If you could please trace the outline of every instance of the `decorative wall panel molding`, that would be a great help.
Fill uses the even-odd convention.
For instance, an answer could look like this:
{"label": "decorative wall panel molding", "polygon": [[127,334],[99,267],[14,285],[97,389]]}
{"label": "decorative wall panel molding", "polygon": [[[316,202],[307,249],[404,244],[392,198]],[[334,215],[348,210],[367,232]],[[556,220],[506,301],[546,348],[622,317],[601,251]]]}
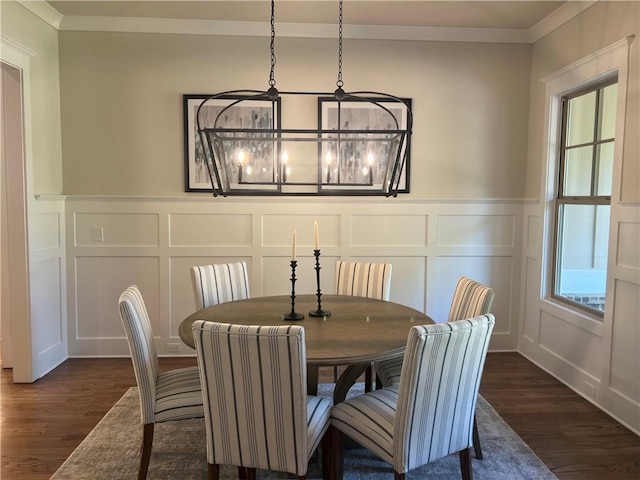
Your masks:
{"label": "decorative wall panel molding", "polygon": [[68,354],[67,291],[67,274],[64,200],[60,198],[46,202],[32,201],[29,223],[29,263],[31,338],[33,370],[36,379],[43,376],[65,360]]}
{"label": "decorative wall panel molding", "polygon": [[[191,350],[182,346],[177,334],[178,325],[194,308],[189,269],[193,265],[239,261],[247,261],[252,296],[290,294],[291,231],[297,230],[297,293],[315,293],[313,221],[318,221],[321,252],[321,286],[324,293],[333,292],[335,262],[339,259],[392,263],[394,267],[390,300],[424,311],[440,321],[445,321],[458,276],[467,274],[491,285],[498,291],[494,307],[499,324],[492,339],[492,349],[512,350],[516,347],[522,201],[441,201],[365,200],[329,201],[287,200],[222,201],[183,199],[96,198],[68,197],[67,202],[68,235],[75,240],[67,249],[69,278],[69,355],[77,356],[129,355],[117,310],[118,294],[134,282],[142,289],[152,319],[158,352],[162,355],[193,354]],[[456,238],[455,231],[448,226],[446,246],[437,245],[439,220],[453,217],[463,232]],[[480,246],[482,238],[492,241]]]}
{"label": "decorative wall panel molding", "polygon": [[406,215],[398,214],[394,215],[356,214],[351,217],[350,244],[355,247],[427,247],[427,233],[428,215]]}
{"label": "decorative wall panel molding", "polygon": [[173,247],[196,246],[252,246],[252,217],[249,213],[244,215],[232,214],[197,214],[181,213],[179,214],[171,214],[169,220],[170,224],[169,229],[170,234],[169,245]]}
{"label": "decorative wall panel molding", "polygon": [[75,230],[75,246],[82,246],[159,246],[159,222],[158,215],[153,213],[108,213],[86,212],[77,215],[74,220]]}
{"label": "decorative wall panel molding", "polygon": [[[618,237],[622,248],[617,248],[617,254],[616,265],[640,271],[640,224],[628,222],[620,222],[618,228],[619,228]],[[633,248],[634,244],[637,248]]]}
{"label": "decorative wall panel molding", "polygon": [[58,346],[64,342],[66,335],[62,328],[64,324],[62,316],[63,312],[62,303],[59,292],[63,290],[61,284],[62,275],[60,258],[52,258],[47,260],[31,263],[31,284],[34,291],[40,292],[40,296],[32,305],[32,319],[39,327],[32,330],[32,340],[36,356],[40,356],[49,350]]}
{"label": "decorative wall panel molding", "polygon": [[60,227],[62,219],[60,212],[47,212],[35,215],[31,235],[31,244],[34,251],[42,251],[52,249],[60,248],[63,244]]}
{"label": "decorative wall panel molding", "polygon": [[441,215],[438,219],[438,246],[470,246],[474,247],[483,246],[500,247],[504,246],[513,247],[515,239],[515,216],[503,215],[468,215]]}

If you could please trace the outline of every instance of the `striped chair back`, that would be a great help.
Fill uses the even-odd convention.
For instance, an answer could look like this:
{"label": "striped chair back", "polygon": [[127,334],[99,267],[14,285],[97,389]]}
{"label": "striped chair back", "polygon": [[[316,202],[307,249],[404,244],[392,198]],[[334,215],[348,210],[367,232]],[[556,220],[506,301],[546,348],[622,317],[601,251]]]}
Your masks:
{"label": "striped chair back", "polygon": [[472,443],[472,429],[479,387],[489,342],[495,319],[491,313],[470,319],[447,323],[412,327],[409,334],[399,387],[397,409],[393,437],[394,441],[393,464],[396,472],[406,472],[434,460],[471,447]]}
{"label": "striped chair back", "polygon": [[193,266],[191,269],[191,275],[194,294],[195,305],[197,310],[222,303],[249,298],[250,297],[248,275],[246,262],[238,262],[234,263],[220,264],[200,266]]}
{"label": "striped chair back", "polygon": [[335,272],[335,293],[339,295],[347,295],[373,298],[388,301],[390,296],[392,264],[383,264],[352,262],[337,261]]}
{"label": "striped chair back", "polygon": [[[319,397],[309,397],[309,402],[326,402],[324,424],[317,428],[324,429],[308,443],[307,408],[312,413],[318,403],[307,405],[305,336],[303,327],[294,325],[276,326],[244,326],[202,321],[197,321],[192,325],[204,399],[208,463],[216,465],[232,465],[305,475],[310,455],[315,449],[328,425],[330,402]],[[318,423],[310,420],[311,425]]]}
{"label": "striped chair back", "polygon": [[466,319],[489,313],[494,299],[494,290],[488,287],[466,277],[461,277],[458,281],[450,309],[448,320],[450,322]]}
{"label": "striped chair back", "polygon": [[151,324],[143,298],[137,286],[131,285],[119,296],[119,312],[125,329],[139,392],[142,422],[144,424],[154,423],[156,396],[156,382],[159,372],[158,361],[154,343]]}

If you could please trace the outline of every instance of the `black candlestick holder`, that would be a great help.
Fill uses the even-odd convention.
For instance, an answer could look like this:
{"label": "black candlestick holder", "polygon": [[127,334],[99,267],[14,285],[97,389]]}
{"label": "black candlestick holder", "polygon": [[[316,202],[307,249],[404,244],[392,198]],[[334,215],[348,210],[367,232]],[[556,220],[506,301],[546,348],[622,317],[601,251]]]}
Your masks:
{"label": "black candlestick holder", "polygon": [[321,306],[321,297],[322,295],[320,285],[320,269],[321,269],[319,260],[320,254],[320,249],[314,249],[314,255],[316,259],[316,262],[315,266],[317,282],[317,291],[318,307],[316,311],[310,311],[309,315],[313,317],[327,317],[331,315],[331,311],[323,310]]}
{"label": "black candlestick holder", "polygon": [[291,274],[291,283],[292,287],[291,294],[291,312],[283,315],[283,320],[294,321],[298,321],[304,319],[304,315],[295,312],[295,286],[296,278],[295,271],[297,264],[297,260],[291,260],[290,264],[292,273]]}

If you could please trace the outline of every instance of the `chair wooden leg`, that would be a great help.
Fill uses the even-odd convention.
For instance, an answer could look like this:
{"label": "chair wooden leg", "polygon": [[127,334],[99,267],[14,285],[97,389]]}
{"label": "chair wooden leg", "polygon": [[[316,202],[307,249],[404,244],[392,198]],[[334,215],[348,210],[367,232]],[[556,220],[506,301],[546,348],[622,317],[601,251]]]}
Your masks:
{"label": "chair wooden leg", "polygon": [[371,391],[371,387],[373,383],[373,379],[371,377],[371,366],[370,364],[364,372],[364,393],[370,392]]}
{"label": "chair wooden leg", "polygon": [[215,464],[208,464],[207,480],[218,480],[219,478],[219,465]]}
{"label": "chair wooden leg", "polygon": [[256,468],[246,468],[247,475],[247,479],[250,480],[256,480]]}
{"label": "chair wooden leg", "polygon": [[394,471],[394,479],[397,480],[404,480],[405,478],[405,474],[403,473],[398,473]]}
{"label": "chair wooden leg", "polygon": [[473,443],[474,451],[476,459],[482,460],[483,458],[480,440],[476,419],[476,417],[474,414],[473,429]]}
{"label": "chair wooden leg", "polygon": [[459,451],[459,457],[462,476],[462,480],[473,480],[472,472],[472,468],[470,450],[469,448]]}
{"label": "chair wooden leg", "polygon": [[365,373],[365,385],[364,387],[365,393],[369,392],[372,390],[373,382],[373,369],[371,365],[369,365],[366,370]]}
{"label": "chair wooden leg", "polygon": [[143,440],[141,448],[141,455],[139,471],[138,476],[138,480],[145,480],[147,475],[151,453],[152,446],[154,433],[154,424],[153,423],[149,424],[143,424]]}
{"label": "chair wooden leg", "polygon": [[322,464],[323,480],[331,480],[331,466],[332,464],[331,459],[332,454],[331,433],[329,428],[323,437],[321,445],[322,445]]}
{"label": "chair wooden leg", "polygon": [[330,426],[329,428],[331,448],[332,451],[331,456],[331,474],[330,478],[334,480],[342,480],[344,471],[344,436],[337,428]]}
{"label": "chair wooden leg", "polygon": [[307,395],[317,396],[318,392],[319,367],[311,365],[307,369]]}
{"label": "chair wooden leg", "polygon": [[246,480],[247,478],[247,471],[246,467],[243,467],[239,466],[238,469],[238,476],[239,480]]}

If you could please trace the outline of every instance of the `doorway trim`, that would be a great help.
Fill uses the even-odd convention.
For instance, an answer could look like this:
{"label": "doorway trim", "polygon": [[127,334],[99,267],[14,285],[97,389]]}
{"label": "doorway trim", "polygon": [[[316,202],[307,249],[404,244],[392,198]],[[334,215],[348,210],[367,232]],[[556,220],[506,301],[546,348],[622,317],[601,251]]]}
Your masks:
{"label": "doorway trim", "polygon": [[28,225],[28,214],[33,197],[33,187],[31,179],[32,163],[30,60],[36,54],[0,35],[0,60],[16,68],[21,71],[22,117],[22,132],[23,152],[20,164],[12,168],[7,168],[7,173],[11,176],[7,183],[13,191],[7,191],[7,198],[14,215],[9,217],[9,229],[14,235],[10,244],[11,249],[9,267],[11,279],[10,286],[10,298],[11,344],[14,382],[32,382],[37,378],[34,371],[31,324]]}

